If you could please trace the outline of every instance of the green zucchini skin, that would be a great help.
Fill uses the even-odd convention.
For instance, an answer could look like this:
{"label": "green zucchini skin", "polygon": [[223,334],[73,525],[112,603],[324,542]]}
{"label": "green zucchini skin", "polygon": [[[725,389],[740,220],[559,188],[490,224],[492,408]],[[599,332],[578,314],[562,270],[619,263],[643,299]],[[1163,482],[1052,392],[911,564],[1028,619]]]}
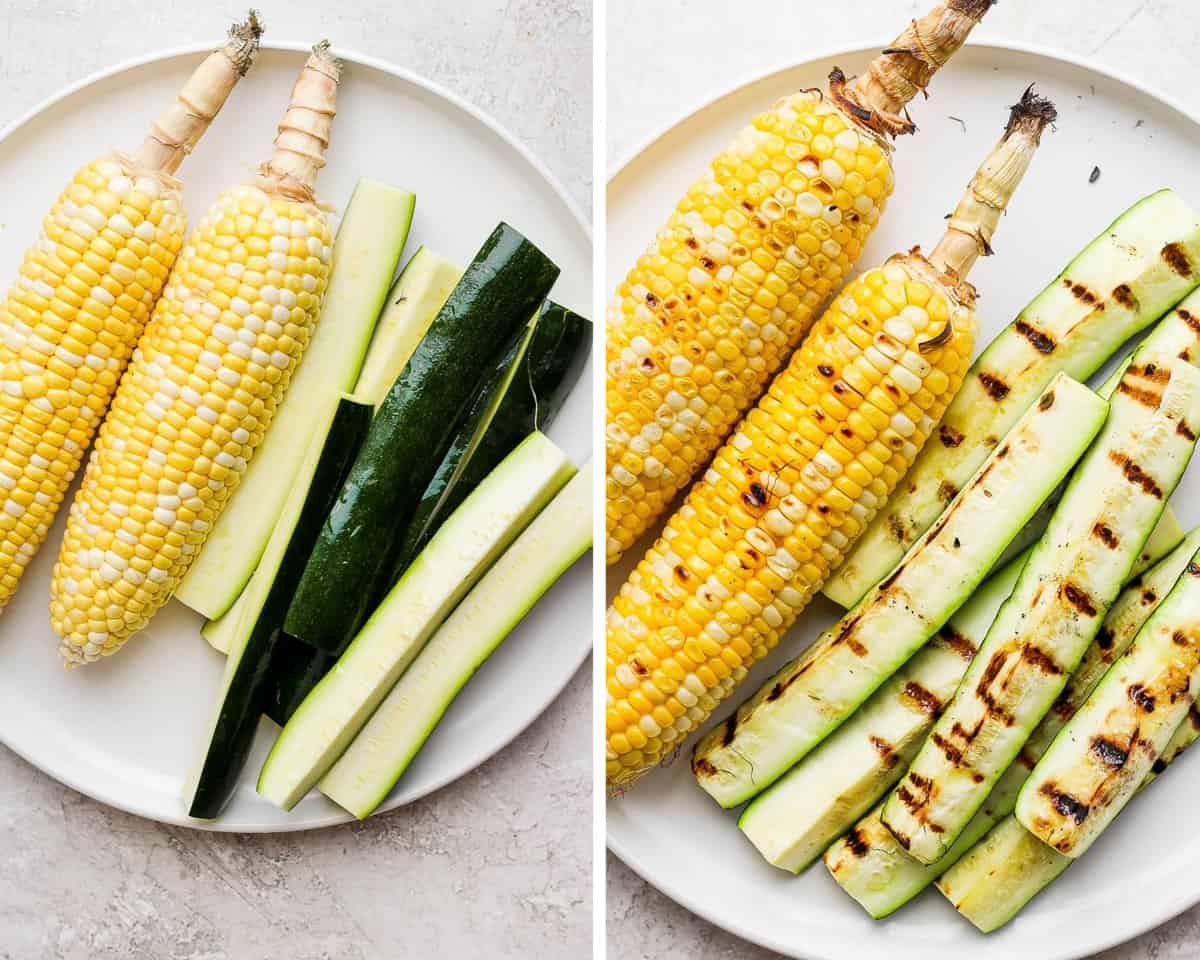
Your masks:
{"label": "green zucchini skin", "polygon": [[269,693],[279,627],[296,582],[302,572],[316,536],[334,498],[369,429],[373,412],[372,407],[342,398],[333,417],[303,503],[267,595],[259,610],[247,609],[245,614],[255,622],[241,624],[228,661],[225,688],[189,807],[189,816],[205,819],[217,817],[232,794],[243,767]]}
{"label": "green zucchini skin", "polygon": [[269,689],[264,709],[265,715],[280,726],[284,726],[304,699],[336,661],[336,657],[318,650],[285,633],[281,633],[278,637],[272,659]]}
{"label": "green zucchini skin", "polygon": [[[468,415],[424,493],[404,535],[390,579],[393,584],[424,547],[445,518],[451,514],[468,494],[532,431],[545,428],[553,421],[584,367],[591,344],[591,323],[585,318],[549,300],[541,307],[529,346],[521,352],[519,340],[507,349],[477,392]],[[485,419],[490,401],[503,388],[502,398],[490,419]],[[518,364],[511,378],[507,376],[515,359]]]}
{"label": "green zucchini skin", "polygon": [[284,631],[327,653],[339,654],[354,636],[389,585],[393,554],[420,498],[446,450],[471,396],[462,386],[477,383],[496,349],[529,320],[557,278],[560,269],[516,230],[503,223],[496,228],[475,257],[380,406],[364,444],[322,529],[286,615]]}

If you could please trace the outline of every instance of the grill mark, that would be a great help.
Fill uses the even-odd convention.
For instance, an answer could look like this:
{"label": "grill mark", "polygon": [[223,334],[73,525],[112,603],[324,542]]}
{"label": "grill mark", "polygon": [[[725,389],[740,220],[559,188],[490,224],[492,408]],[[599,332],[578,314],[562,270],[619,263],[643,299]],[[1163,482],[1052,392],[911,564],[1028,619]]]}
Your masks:
{"label": "grill mark", "polygon": [[1200,577],[1200,565],[1193,561],[1190,561],[1186,568],[1186,572],[1190,575],[1196,577]]}
{"label": "grill mark", "polygon": [[1187,647],[1191,645],[1191,641],[1184,632],[1176,630],[1172,636],[1172,641],[1176,646]]}
{"label": "grill mark", "polygon": [[1046,783],[1040,788],[1040,792],[1049,798],[1056,810],[1061,816],[1070,818],[1078,825],[1082,824],[1090,812],[1088,806],[1068,793],[1061,791],[1052,783]]}
{"label": "grill mark", "polygon": [[999,401],[1006,397],[1010,391],[1010,387],[1002,379],[995,375],[988,372],[983,372],[978,375],[980,381],[988,395],[994,400]]}
{"label": "grill mark", "polygon": [[893,746],[886,739],[873,735],[868,738],[872,746],[884,761],[890,766],[894,765],[897,759]]}
{"label": "grill mark", "polygon": [[914,771],[909,771],[908,778],[910,782],[919,789],[926,790],[931,786],[931,780],[928,778]]}
{"label": "grill mark", "polygon": [[766,506],[769,500],[769,495],[765,488],[755,480],[749,486],[746,492],[741,495],[741,498],[746,505],[751,508],[757,510],[761,509]]}
{"label": "grill mark", "polygon": [[963,635],[948,625],[941,630],[941,638],[947,646],[968,662],[972,660],[976,652],[974,645]]}
{"label": "grill mark", "polygon": [[1157,600],[1157,595],[1152,589],[1144,589],[1141,595],[1142,602],[1147,605],[1154,604]]}
{"label": "grill mark", "polygon": [[1001,651],[997,651],[992,656],[984,670],[981,676],[977,689],[982,695],[998,675],[1006,659],[1005,654]]}
{"label": "grill mark", "polygon": [[1125,454],[1112,450],[1109,454],[1109,459],[1121,468],[1123,474],[1128,481],[1140,487],[1145,493],[1158,499],[1163,499],[1163,492],[1152,477],[1148,474]]}
{"label": "grill mark", "polygon": [[1090,306],[1095,305],[1100,303],[1100,298],[1084,284],[1076,282],[1064,277],[1063,283],[1076,299]]}
{"label": "grill mark", "polygon": [[1056,346],[1055,340],[1047,334],[1037,329],[1022,319],[1018,319],[1015,324],[1016,331],[1030,341],[1036,350],[1044,354],[1051,354]]}
{"label": "grill mark", "polygon": [[649,671],[643,663],[636,657],[629,657],[629,663],[631,668],[636,675],[640,677],[645,677],[649,675]]}
{"label": "grill mark", "polygon": [[1099,631],[1096,638],[1097,644],[1102,650],[1109,650],[1113,647],[1114,639],[1114,633],[1110,627],[1104,626]]}
{"label": "grill mark", "polygon": [[1038,409],[1042,411],[1048,410],[1053,404],[1055,400],[1055,395],[1053,390],[1050,390],[1044,393],[1038,404]]}
{"label": "grill mark", "polygon": [[1176,313],[1180,319],[1184,321],[1195,333],[1200,334],[1200,319],[1185,308],[1177,308]]}
{"label": "grill mark", "polygon": [[949,447],[957,447],[962,443],[964,436],[961,432],[956,430],[948,425],[942,424],[939,428],[939,438],[944,446]]}
{"label": "grill mark", "polygon": [[1167,768],[1167,764],[1165,760],[1160,757],[1154,760],[1151,769],[1153,773],[1160,774]]}
{"label": "grill mark", "polygon": [[940,734],[935,731],[931,735],[931,740],[935,745],[941,749],[947,760],[956,766],[960,764],[962,760],[962,751],[955,745]]}
{"label": "grill mark", "polygon": [[859,657],[864,657],[869,653],[868,648],[852,636],[846,638],[846,644],[853,653]]}
{"label": "grill mark", "polygon": [[903,783],[897,788],[896,795],[905,806],[914,811],[920,808],[920,804],[917,800]]}
{"label": "grill mark", "polygon": [[869,853],[870,849],[870,845],[856,825],[847,835],[845,842],[851,853],[856,857],[861,859]]}
{"label": "grill mark", "polygon": [[1188,719],[1193,727],[1195,729],[1200,730],[1200,710],[1194,702],[1193,705],[1189,708]]}
{"label": "grill mark", "polygon": [[948,481],[943,480],[939,486],[938,493],[939,497],[948,502],[952,501],[959,492],[957,487]]}
{"label": "grill mark", "polygon": [[1173,271],[1183,277],[1189,277],[1192,272],[1190,263],[1182,246],[1176,242],[1170,242],[1162,248],[1161,255],[1163,259]]}
{"label": "grill mark", "polygon": [[676,577],[682,582],[686,583],[690,578],[690,574],[686,567],[681,564],[675,566],[673,570]]}
{"label": "grill mark", "polygon": [[1136,311],[1138,302],[1131,289],[1128,284],[1121,284],[1114,288],[1111,295],[1114,300],[1121,305],[1131,311]]}
{"label": "grill mark", "polygon": [[1151,381],[1151,382],[1164,384],[1170,382],[1170,370],[1164,367],[1160,367],[1152,362],[1148,362],[1139,370],[1136,366],[1131,366],[1130,369],[1135,375],[1140,376]]}
{"label": "grill mark", "polygon": [[892,536],[898,541],[903,543],[908,535],[903,522],[894,514],[888,517],[888,529]]}
{"label": "grill mark", "polygon": [[728,747],[735,737],[737,726],[736,712],[729,716],[725,722],[722,737],[722,747]]}
{"label": "grill mark", "polygon": [[1119,544],[1119,539],[1110,527],[1099,521],[1093,528],[1092,533],[1097,537],[1110,549],[1115,549]]}
{"label": "grill mark", "polygon": [[1052,657],[1039,647],[1033,644],[1026,644],[1022,651],[1022,659],[1046,673],[1052,675],[1059,675],[1063,672],[1061,667],[1054,661]]}
{"label": "grill mark", "polygon": [[1133,385],[1123,378],[1118,386],[1118,392],[1128,396],[1145,406],[1152,408],[1157,408],[1161,401],[1161,394],[1154,390]]}
{"label": "grill mark", "polygon": [[693,771],[697,777],[711,777],[717,775],[719,771],[710,761],[703,757],[696,757],[693,761]]}
{"label": "grill mark", "polygon": [[1083,615],[1090,617],[1097,615],[1097,609],[1087,592],[1076,585],[1068,581],[1060,589],[1060,595]]}
{"label": "grill mark", "polygon": [[1102,736],[1097,736],[1092,740],[1091,749],[1105,766],[1115,770],[1123,768],[1127,761],[1129,755],[1127,750],[1110,740]]}
{"label": "grill mark", "polygon": [[909,681],[905,686],[903,691],[905,695],[915,702],[922,711],[931,716],[937,716],[944,707],[938,697],[921,685],[913,681]]}
{"label": "grill mark", "polygon": [[[904,566],[900,565],[894,570],[884,580],[879,583],[878,588],[881,592],[889,589],[896,581],[904,570]],[[857,623],[857,617],[853,622]]]}
{"label": "grill mark", "polygon": [[1189,442],[1195,442],[1197,438],[1196,434],[1189,426],[1186,422],[1181,419],[1178,423],[1175,431]]}
{"label": "grill mark", "polygon": [[1128,687],[1127,693],[1131,701],[1141,710],[1148,713],[1153,711],[1155,706],[1155,699],[1152,693],[1145,688],[1143,684],[1134,684]]}

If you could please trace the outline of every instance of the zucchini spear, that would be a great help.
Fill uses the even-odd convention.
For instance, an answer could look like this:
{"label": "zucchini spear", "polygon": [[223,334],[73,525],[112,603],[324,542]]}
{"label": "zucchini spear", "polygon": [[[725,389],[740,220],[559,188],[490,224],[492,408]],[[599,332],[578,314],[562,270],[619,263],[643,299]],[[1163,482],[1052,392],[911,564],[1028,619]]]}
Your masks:
{"label": "zucchini spear", "polygon": [[1050,745],[1021,791],[1015,812],[1019,821],[1039,839],[1067,857],[1077,858],[1086,850],[1127,803],[1193,705],[1200,686],[1200,553],[1194,556],[1171,591],[1125,652]]}
{"label": "zucchini spear", "polygon": [[[998,822],[1013,812],[1020,787],[1036,762],[1034,750],[1039,742],[1049,742],[1065,721],[1059,706],[1083,701],[1100,678],[1083,665],[1100,660],[1110,650],[1117,657],[1129,644],[1200,546],[1200,526],[1193,530],[1182,542],[1161,535],[1161,520],[1134,569],[1134,576],[1109,610],[1105,621],[1068,686],[1027,743],[1016,763],[1002,776],[984,804],[945,855],[934,865],[923,864],[908,855],[880,820],[881,804],[825,852],[825,864],[840,886],[875,918],[889,915],[927,887],[971,849]],[[1026,561],[1024,556],[1016,558],[1001,572],[991,577],[953,617],[949,626],[978,648]]]}
{"label": "zucchini spear", "polygon": [[1200,371],[1182,359],[1143,348],[1138,351],[1116,390],[1106,427],[1075,473],[1048,527],[998,616],[950,707],[941,717],[904,778],[885,803],[881,818],[903,846],[922,863],[935,863],[947,852],[1062,690],[1095,635],[1191,457],[1200,420]]}
{"label": "zucchini spear", "polygon": [[951,505],[939,525],[916,545],[897,569],[798,658],[784,667],[730,718],[698,742],[692,768],[701,786],[724,807],[733,807],[765,789],[829,735],[930,638],[968,598],[1015,535],[1071,469],[1103,424],[1109,405],[1086,387],[1060,374],[1019,421]]}

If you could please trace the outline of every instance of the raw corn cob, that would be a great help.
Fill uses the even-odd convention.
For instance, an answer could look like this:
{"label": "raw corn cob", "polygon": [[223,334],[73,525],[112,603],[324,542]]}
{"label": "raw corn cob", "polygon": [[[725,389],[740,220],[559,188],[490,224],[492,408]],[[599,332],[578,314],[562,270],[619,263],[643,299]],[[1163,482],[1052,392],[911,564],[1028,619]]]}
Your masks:
{"label": "raw corn cob", "polygon": [[889,137],[915,130],[904,109],[963,42],[994,0],[942,0],[926,17],[914,22],[859,77],[847,83],[839,70],[831,74],[828,93],[812,90],[794,93],[754,119],[690,189],[616,291],[607,315],[606,556],[612,564],[658,519],[677,493],[701,470],[805,335],[828,296],[844,281],[881,213],[893,186]]}
{"label": "raw corn cob", "polygon": [[190,565],[264,435],[315,326],[331,267],[331,225],[312,197],[317,173],[322,168],[335,106],[340,66],[323,43],[315,47],[298,79],[276,138],[274,154],[252,183],[228,189],[210,209],[186,243],[119,388],[88,463],[83,484],[72,505],[51,588],[51,623],[61,638],[60,652],[68,664],[88,662],[116,652],[165,602]]}
{"label": "raw corn cob", "polygon": [[976,174],[929,260],[916,249],[862,275],[841,293],[755,409],[745,419],[616,596],[608,615],[607,647],[606,772],[610,791],[621,791],[665,757],[743,679],[749,667],[775,645],[907,469],[960,384],[968,363],[976,330],[973,288],[964,280],[978,256],[989,251],[992,232],[1027,167],[1044,128],[1055,116],[1051,104],[1028,92],[1014,109],[1003,137]]}
{"label": "raw corn cob", "polygon": [[129,356],[159,296],[184,239],[185,219],[180,183],[171,176],[200,138],[254,58],[262,29],[253,10],[246,22],[232,27],[227,42],[203,61],[133,155],[111,153],[82,167],[45,217],[39,239],[25,255],[16,280],[0,307],[0,482],[4,500],[0,515],[0,610],[13,597],[25,568],[45,538],[59,506],[113,394]]}

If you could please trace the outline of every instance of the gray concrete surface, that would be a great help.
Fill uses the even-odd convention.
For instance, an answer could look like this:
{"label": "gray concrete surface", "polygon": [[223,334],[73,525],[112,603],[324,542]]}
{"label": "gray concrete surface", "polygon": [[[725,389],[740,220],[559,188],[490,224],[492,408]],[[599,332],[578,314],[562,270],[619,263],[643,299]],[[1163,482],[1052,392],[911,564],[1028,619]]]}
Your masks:
{"label": "gray concrete surface", "polygon": [[[230,836],[157,825],[111,810],[61,786],[0,747],[0,958],[85,960],[381,960],[399,957],[575,958],[589,955],[592,934],[590,730],[590,673],[585,666],[547,713],[510,747],[475,772],[418,804],[360,825],[285,836]],[[591,210],[591,8],[586,0],[406,0],[404,4],[370,0],[257,0],[273,38],[310,41],[321,36],[430,76],[489,112],[537,153],[584,207]],[[121,60],[164,47],[217,37],[247,3],[115,0],[1,0],[0,10],[0,127],[68,83]]]}
{"label": "gray concrete surface", "polygon": [[[794,6],[774,0],[741,0],[737,5],[709,0],[610,0],[608,7],[606,158],[613,164],[704,99],[772,67],[804,59],[808,53],[840,46],[851,46],[927,9],[930,0],[819,0]],[[1013,39],[1070,51],[1188,101],[1200,84],[1200,64],[1196,57],[1200,39],[1195,0],[1112,0],[1100,4],[1079,0],[1002,0],[985,20],[989,38]],[[608,960],[767,960],[778,955],[750,945],[697,918],[641,880],[610,854],[607,861]],[[1193,960],[1200,957],[1200,907],[1102,956],[1106,960]]]}

